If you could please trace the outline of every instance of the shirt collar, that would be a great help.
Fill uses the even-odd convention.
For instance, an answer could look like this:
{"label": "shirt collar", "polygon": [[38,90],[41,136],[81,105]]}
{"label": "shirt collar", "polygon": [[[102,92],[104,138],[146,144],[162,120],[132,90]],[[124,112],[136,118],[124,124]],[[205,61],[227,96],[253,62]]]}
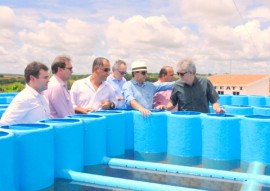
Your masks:
{"label": "shirt collar", "polygon": [[133,77],[131,80],[131,81],[134,85],[141,86],[139,87],[145,86],[145,82],[144,81],[142,85],[137,82]]}
{"label": "shirt collar", "polygon": [[26,90],[30,91],[33,95],[37,97],[38,96],[41,94],[38,92],[33,88],[27,84],[25,86]]}
{"label": "shirt collar", "polygon": [[67,83],[65,82],[60,78],[56,75],[55,74],[51,77],[55,78],[55,80],[57,80],[60,84],[61,85],[65,87],[67,86]]}

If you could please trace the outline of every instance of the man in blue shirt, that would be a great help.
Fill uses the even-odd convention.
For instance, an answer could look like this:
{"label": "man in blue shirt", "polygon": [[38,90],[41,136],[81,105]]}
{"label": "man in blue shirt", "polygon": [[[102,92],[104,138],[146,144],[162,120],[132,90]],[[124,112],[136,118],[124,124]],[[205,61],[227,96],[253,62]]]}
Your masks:
{"label": "man in blue shirt", "polygon": [[132,108],[138,110],[142,113],[143,116],[149,116],[151,113],[150,109],[153,109],[153,97],[156,92],[165,90],[172,89],[174,82],[160,83],[154,84],[150,82],[145,81],[147,77],[147,67],[144,61],[137,61],[132,63],[132,76],[133,78],[131,80],[124,84],[123,89],[124,96],[127,109],[128,108]]}
{"label": "man in blue shirt", "polygon": [[126,81],[127,80],[123,77],[127,74],[127,68],[126,63],[122,60],[117,60],[114,64],[112,68],[113,73],[109,75],[107,79],[107,82],[114,88],[116,97],[118,102],[117,107],[119,109],[123,109],[125,108],[125,104],[122,90],[123,86]]}

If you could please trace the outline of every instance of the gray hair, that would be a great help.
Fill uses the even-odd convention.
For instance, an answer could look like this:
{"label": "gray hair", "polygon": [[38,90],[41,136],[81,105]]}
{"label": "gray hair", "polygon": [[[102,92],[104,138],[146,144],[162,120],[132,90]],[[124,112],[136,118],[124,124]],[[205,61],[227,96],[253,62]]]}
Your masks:
{"label": "gray hair", "polygon": [[196,74],[196,67],[192,60],[193,59],[187,58],[184,59],[177,63],[177,68],[178,72],[180,70],[184,70],[188,72],[193,72],[191,73]]}
{"label": "gray hair", "polygon": [[122,64],[126,66],[126,65],[125,61],[121,60],[117,60],[117,62],[116,60],[112,68],[113,71],[118,70],[119,70],[119,69]]}

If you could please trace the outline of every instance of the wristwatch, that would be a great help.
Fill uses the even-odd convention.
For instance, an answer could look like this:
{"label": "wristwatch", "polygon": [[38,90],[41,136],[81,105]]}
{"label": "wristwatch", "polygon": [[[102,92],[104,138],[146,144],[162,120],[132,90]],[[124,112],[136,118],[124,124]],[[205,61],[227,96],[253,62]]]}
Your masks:
{"label": "wristwatch", "polygon": [[110,107],[110,109],[114,109],[115,107],[115,106],[114,102],[111,102]]}

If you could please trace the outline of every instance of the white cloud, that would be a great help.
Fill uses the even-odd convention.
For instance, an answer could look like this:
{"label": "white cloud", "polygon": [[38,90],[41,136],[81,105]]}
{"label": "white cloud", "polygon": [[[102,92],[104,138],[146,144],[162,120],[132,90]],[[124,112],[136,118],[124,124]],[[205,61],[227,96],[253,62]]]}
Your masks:
{"label": "white cloud", "polygon": [[3,6],[0,6],[0,13],[1,11],[0,18],[0,29],[7,28],[11,29],[15,27],[16,25],[16,20],[17,22],[15,14],[11,8]]}
{"label": "white cloud", "polygon": [[105,32],[106,39],[110,48],[109,52],[114,58],[121,57],[127,57],[131,62],[138,59],[147,59],[150,65],[150,69],[156,72],[165,64],[168,65],[168,61],[169,55],[173,55],[173,58],[177,54],[182,55],[176,52],[180,49],[184,49],[198,39],[196,35],[190,30],[186,27],[178,28],[169,23],[165,16],[156,16],[144,18],[145,17],[139,16],[134,16],[122,22],[114,18],[110,18],[109,21],[108,27]]}
{"label": "white cloud", "polygon": [[188,56],[195,59],[199,73],[221,73],[225,72],[242,73],[270,73],[267,69],[270,53],[269,1],[265,0],[258,2],[251,0],[234,1],[218,0],[209,3],[202,0],[172,0],[167,2],[154,0],[139,1],[133,2],[120,1],[115,4],[100,1],[93,3],[79,2],[73,5],[66,1],[63,7],[61,0],[52,4],[35,3],[33,8],[31,2],[22,8],[13,4],[13,8],[0,6],[0,70],[9,73],[22,73],[25,65],[34,60],[41,61],[49,65],[55,56],[59,54],[69,54],[73,59],[74,73],[90,73],[93,60],[97,56],[105,56],[113,63],[117,58],[127,61],[129,69],[132,62],[139,59],[147,60],[151,72],[158,72],[163,65],[174,65],[182,58]]}

